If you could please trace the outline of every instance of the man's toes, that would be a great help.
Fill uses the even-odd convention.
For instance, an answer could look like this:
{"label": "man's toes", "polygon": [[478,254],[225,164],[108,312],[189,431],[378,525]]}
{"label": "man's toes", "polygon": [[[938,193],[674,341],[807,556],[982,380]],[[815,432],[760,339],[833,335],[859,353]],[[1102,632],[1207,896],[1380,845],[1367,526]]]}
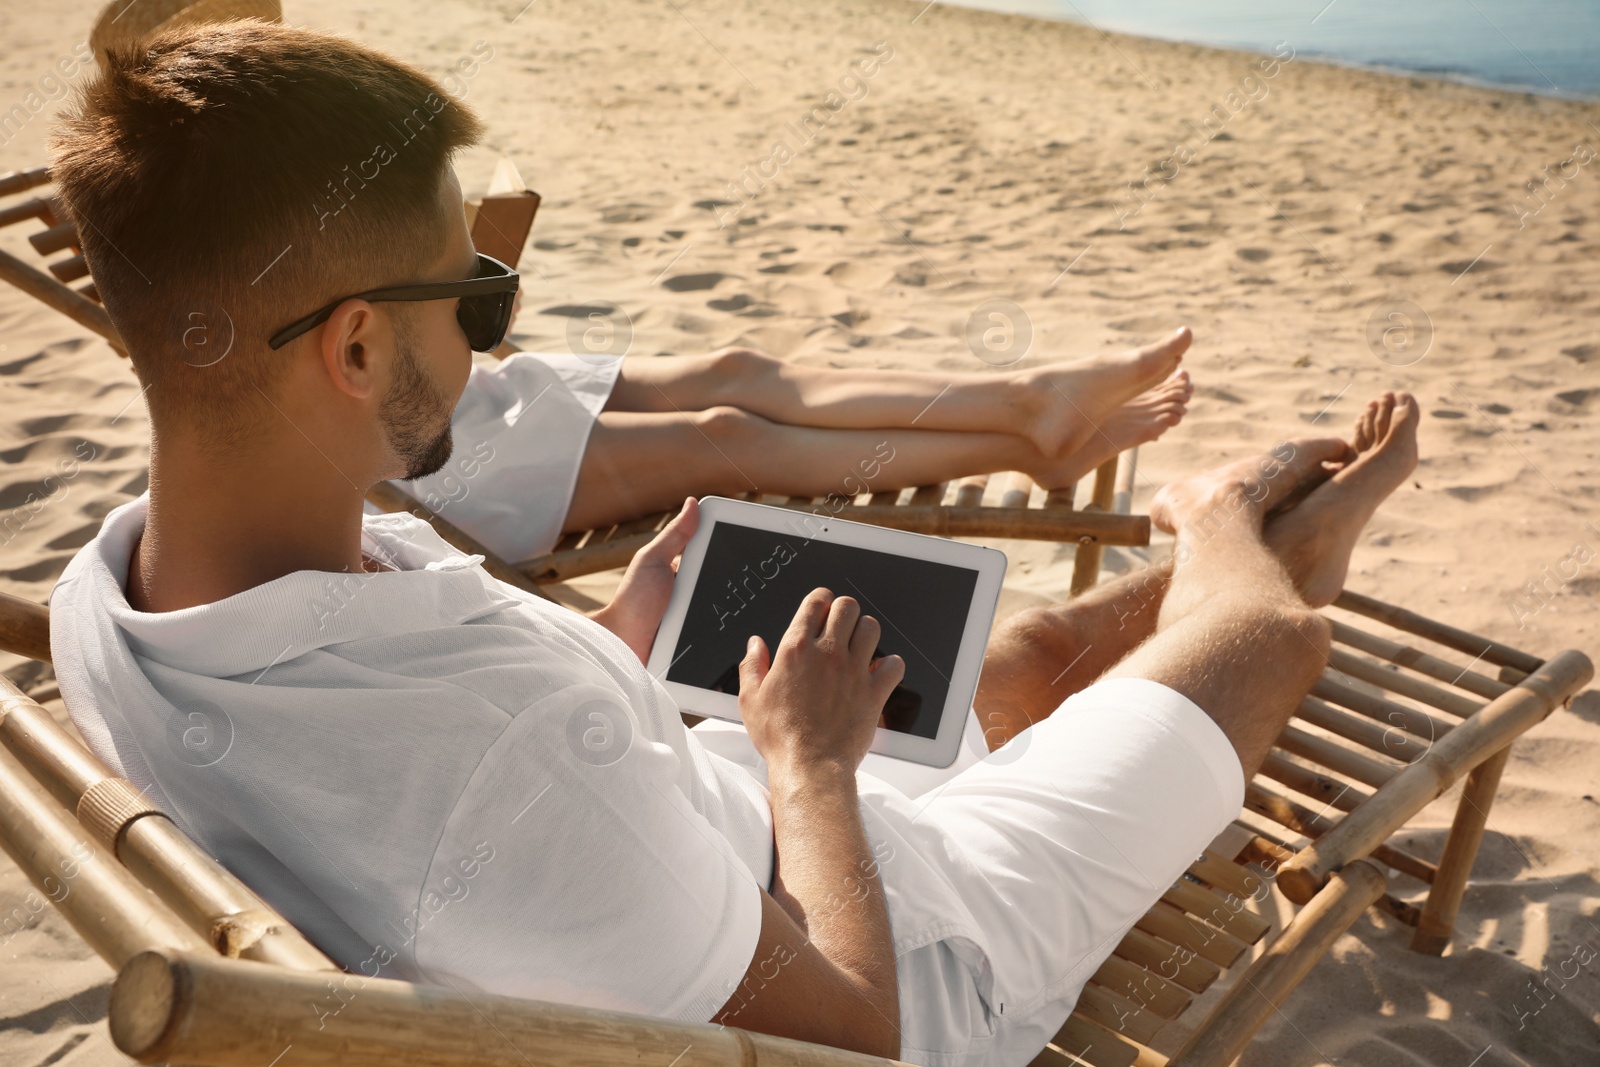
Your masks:
{"label": "man's toes", "polygon": [[1376,401],[1369,401],[1361,413],[1357,416],[1352,444],[1356,451],[1361,452],[1370,448],[1375,442],[1373,431],[1376,416],[1377,406]]}
{"label": "man's toes", "polygon": [[1385,392],[1378,402],[1374,427],[1374,441],[1382,441],[1388,437],[1395,405],[1395,394],[1391,392]]}

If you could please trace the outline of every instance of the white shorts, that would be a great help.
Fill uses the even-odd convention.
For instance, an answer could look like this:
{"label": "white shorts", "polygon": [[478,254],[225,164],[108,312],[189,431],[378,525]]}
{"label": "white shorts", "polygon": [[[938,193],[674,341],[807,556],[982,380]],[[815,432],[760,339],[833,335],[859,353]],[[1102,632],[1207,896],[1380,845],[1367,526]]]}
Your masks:
{"label": "white shorts", "polygon": [[[1216,723],[1188,698],[1156,682],[1118,678],[1090,686],[1000,750],[978,761],[965,750],[943,781],[915,798],[918,850],[957,891],[971,926],[967,938],[937,938],[903,953],[897,960],[904,1060],[934,1067],[1025,1067],[1062,1026],[1086,982],[1134,924],[1241,811],[1245,780],[1236,752]],[[890,898],[896,941],[902,941],[909,916],[895,914]],[[974,967],[974,946],[986,961]]]}

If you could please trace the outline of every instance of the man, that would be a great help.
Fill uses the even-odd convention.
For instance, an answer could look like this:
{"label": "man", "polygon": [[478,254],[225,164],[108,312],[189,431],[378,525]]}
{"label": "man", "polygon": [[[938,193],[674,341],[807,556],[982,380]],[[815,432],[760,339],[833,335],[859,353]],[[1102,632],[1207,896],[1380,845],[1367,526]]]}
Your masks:
{"label": "man", "polygon": [[[693,502],[629,568],[614,602],[590,620],[499,584],[409,516],[361,517],[368,485],[436,470],[450,454],[450,415],[476,347],[498,343],[512,284],[474,256],[448,157],[478,134],[478,122],[425,77],[355,44],[298,30],[241,24],[173,33],[111,61],[60,135],[54,171],[104,299],[144,384],[153,427],[150,494],[117,510],[69,567],[53,597],[53,646],[62,689],[90,746],[350,970],[731,1025],[931,1064],[1024,1064],[1042,1047],[1121,935],[1238,811],[1244,784],[1326,660],[1329,633],[1310,605],[1336,593],[1359,529],[1414,465],[1415,404],[1389,395],[1367,409],[1353,442],[1313,438],[1165,489],[1153,514],[1179,537],[1176,561],[1008,622],[992,643],[976,711],[1013,745],[914,801],[857,770],[902,663],[871,658],[879,628],[850,598],[814,591],[775,650],[753,638],[742,668],[741,709],[766,780],[708,752],[643,665],[697,515]],[[231,321],[236,344],[222,361],[185,360],[190,313]],[[330,182],[347,198],[335,220],[316,213]],[[380,167],[347,178],[346,161],[370,159]]]}

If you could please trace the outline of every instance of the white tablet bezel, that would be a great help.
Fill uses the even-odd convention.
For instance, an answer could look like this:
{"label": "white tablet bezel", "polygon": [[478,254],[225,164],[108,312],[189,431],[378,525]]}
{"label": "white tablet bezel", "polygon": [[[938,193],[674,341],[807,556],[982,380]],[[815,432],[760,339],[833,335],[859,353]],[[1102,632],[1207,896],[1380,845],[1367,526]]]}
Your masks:
{"label": "white tablet bezel", "polygon": [[996,549],[849,521],[818,505],[808,511],[715,497],[701,499],[698,529],[683,552],[671,598],[653,645],[648,668],[687,713],[741,723],[737,696],[665,680],[711,535],[718,522],[728,521],[738,525],[962,567],[978,572],[937,733],[931,739],[879,728],[870,751],[935,767],[947,767],[957,758],[964,726],[976,687],[1006,568],[1006,556]]}

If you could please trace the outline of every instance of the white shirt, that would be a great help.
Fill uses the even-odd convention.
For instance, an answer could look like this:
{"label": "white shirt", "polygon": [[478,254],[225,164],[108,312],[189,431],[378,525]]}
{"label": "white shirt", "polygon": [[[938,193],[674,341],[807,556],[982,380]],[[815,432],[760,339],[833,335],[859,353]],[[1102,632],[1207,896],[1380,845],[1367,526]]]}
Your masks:
{"label": "white shirt", "polygon": [[454,456],[442,471],[401,487],[509,563],[516,563],[550,551],[560,538],[570,508],[588,439],[621,371],[622,359],[557,353],[518,353],[495,365],[475,365],[452,418]]}
{"label": "white shirt", "polygon": [[[143,529],[149,501],[143,497],[110,513],[100,534],[71,562],[52,596],[52,640],[61,692],[95,754],[148,793],[195,839],[340,963],[361,972],[689,1020],[707,1020],[729,999],[752,960],[760,925],[759,887],[770,886],[773,860],[771,816],[764,788],[748,771],[709,751],[684,727],[672,698],[616,636],[584,617],[498,582],[408,514],[365,518],[365,548],[402,569],[363,576],[299,571],[212,604],[166,613],[135,612],[123,595],[130,555]],[[888,899],[897,955],[941,942],[985,998],[992,984],[978,925],[955,885],[974,879],[970,863],[903,793],[862,774],[862,813]]]}

